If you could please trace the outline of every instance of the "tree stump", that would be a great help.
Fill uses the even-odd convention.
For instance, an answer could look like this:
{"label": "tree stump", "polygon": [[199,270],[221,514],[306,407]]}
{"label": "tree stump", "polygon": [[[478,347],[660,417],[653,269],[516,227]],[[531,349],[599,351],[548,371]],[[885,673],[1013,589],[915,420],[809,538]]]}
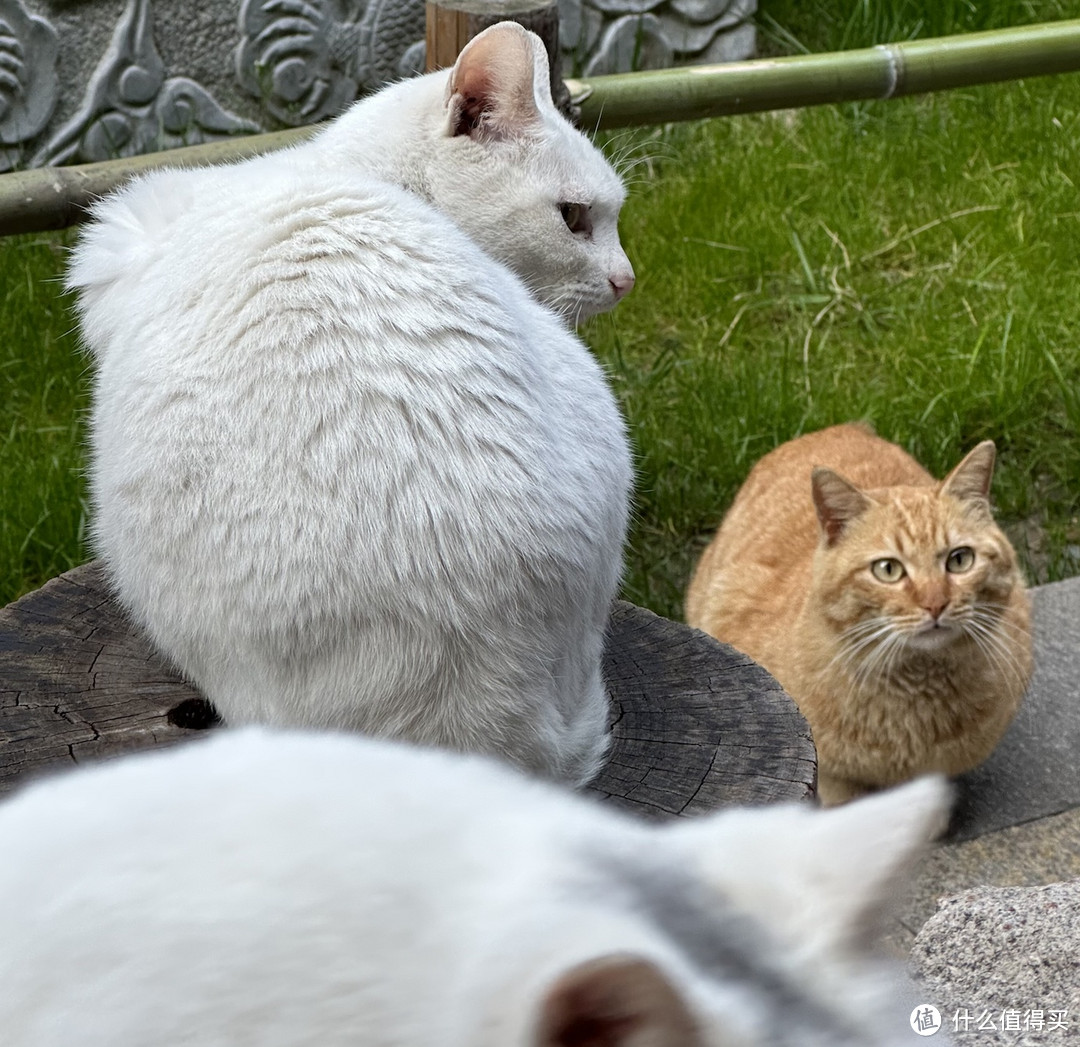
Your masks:
{"label": "tree stump", "polygon": [[467,43],[484,29],[501,21],[515,21],[536,34],[544,44],[548,54],[552,100],[558,110],[572,122],[577,123],[578,110],[572,106],[568,90],[562,78],[559,39],[559,7],[557,2],[548,3],[543,0],[440,0],[426,3],[425,67],[428,72],[452,66]]}
{"label": "tree stump", "polygon": [[[612,749],[607,764],[589,789],[609,802],[648,817],[691,815],[721,806],[807,799],[812,796],[817,763],[808,728],[795,706],[771,676],[745,656],[699,632],[620,601],[612,609],[604,665],[611,702]],[[38,774],[123,753],[175,744],[197,737],[219,723],[211,705],[153,650],[109,593],[100,564],[93,562],[68,572],[0,611],[0,794]]]}

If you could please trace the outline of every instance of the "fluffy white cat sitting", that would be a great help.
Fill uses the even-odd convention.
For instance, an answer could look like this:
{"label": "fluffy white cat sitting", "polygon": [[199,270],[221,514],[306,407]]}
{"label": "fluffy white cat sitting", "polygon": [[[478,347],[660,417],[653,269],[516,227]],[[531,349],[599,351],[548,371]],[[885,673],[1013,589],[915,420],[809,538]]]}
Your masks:
{"label": "fluffy white cat sitting", "polygon": [[97,205],[69,268],[85,340],[95,359],[91,480],[94,540],[118,597],[163,652],[212,700],[227,721],[343,727],[502,756],[535,772],[580,784],[596,771],[605,749],[606,701],[599,673],[603,631],[620,572],[632,468],[624,426],[605,376],[565,321],[612,307],[634,280],[616,230],[623,186],[602,155],[552,108],[546,54],[537,36],[506,22],[474,38],[452,70],[400,83],[358,104],[306,145],[231,166],[150,174]]}
{"label": "fluffy white cat sitting", "polygon": [[642,822],[488,760],[341,734],[273,732],[251,727],[168,752],[139,755],[35,784],[0,808],[0,1027],[5,1047],[224,1047],[228,1045],[351,1047],[842,1047],[909,1043],[904,985],[863,941],[901,875],[943,815],[945,786],[931,778],[827,812],[793,806],[739,810],[668,824]]}

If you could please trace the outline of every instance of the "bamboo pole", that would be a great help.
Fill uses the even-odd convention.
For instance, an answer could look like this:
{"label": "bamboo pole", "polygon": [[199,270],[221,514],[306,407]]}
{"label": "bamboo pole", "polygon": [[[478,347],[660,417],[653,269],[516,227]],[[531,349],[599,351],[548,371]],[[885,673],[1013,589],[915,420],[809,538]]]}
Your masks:
{"label": "bamboo pole", "polygon": [[611,75],[590,80],[566,81],[575,103],[580,106],[582,127],[597,129],[669,122],[859,100],[884,99],[1034,76],[1080,71],[1080,23],[1080,19],[884,45],[858,50]]}
{"label": "bamboo pole", "polygon": [[[1025,77],[1080,71],[1080,23],[1079,19],[1008,29],[891,44],[845,52],[767,59],[713,66],[695,66],[565,81],[575,102],[580,106],[582,126],[592,129],[659,123],[866,99],[883,99]],[[84,220],[89,204],[136,173],[164,166],[190,166],[222,162],[282,147],[313,133],[310,127],[88,165],[34,169],[0,176],[0,235],[60,228]]]}
{"label": "bamboo pole", "polygon": [[266,134],[242,136],[210,143],[114,160],[78,165],[36,168],[0,175],[0,236],[65,228],[85,220],[92,203],[137,174],[163,167],[191,167],[230,162],[291,145],[308,138],[318,129],[315,125]]}

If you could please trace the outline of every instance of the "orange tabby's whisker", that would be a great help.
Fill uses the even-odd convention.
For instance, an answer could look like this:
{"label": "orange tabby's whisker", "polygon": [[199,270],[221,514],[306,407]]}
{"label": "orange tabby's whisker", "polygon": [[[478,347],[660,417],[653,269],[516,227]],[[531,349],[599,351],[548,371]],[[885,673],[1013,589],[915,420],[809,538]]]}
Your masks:
{"label": "orange tabby's whisker", "polygon": [[972,609],[972,613],[966,624],[971,628],[965,630],[995,668],[1004,674],[1012,676],[1017,682],[1018,686],[1023,686],[1026,676],[1025,670],[1004,638],[999,631],[999,627],[1006,624],[1003,620],[978,609]]}

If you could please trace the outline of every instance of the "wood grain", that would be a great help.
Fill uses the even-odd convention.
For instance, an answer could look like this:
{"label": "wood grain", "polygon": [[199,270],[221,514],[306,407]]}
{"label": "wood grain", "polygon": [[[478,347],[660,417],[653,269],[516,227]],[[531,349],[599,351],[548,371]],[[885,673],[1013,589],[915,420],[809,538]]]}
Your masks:
{"label": "wood grain", "polygon": [[[603,667],[611,699],[613,742],[609,761],[589,790],[613,804],[651,818],[691,815],[721,806],[807,799],[812,793],[817,762],[806,723],[773,678],[746,657],[698,632],[621,601],[613,607]],[[124,753],[175,744],[203,736],[218,723],[210,705],[158,656],[110,595],[100,564],[93,562],[68,572],[0,611],[0,794],[39,774]]]}

